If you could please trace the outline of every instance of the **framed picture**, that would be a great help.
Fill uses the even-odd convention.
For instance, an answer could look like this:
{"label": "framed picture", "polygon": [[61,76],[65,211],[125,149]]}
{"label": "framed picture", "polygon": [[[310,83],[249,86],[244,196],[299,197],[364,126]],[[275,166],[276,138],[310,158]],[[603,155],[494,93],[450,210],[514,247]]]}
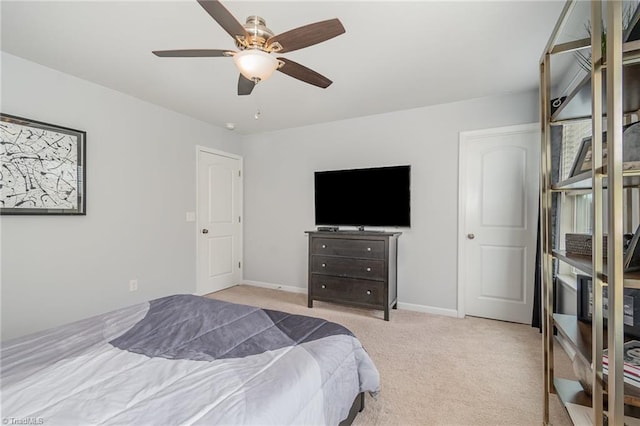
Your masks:
{"label": "framed picture", "polygon": [[[575,176],[587,171],[590,171],[592,167],[592,137],[587,137],[582,140],[579,150],[569,175],[571,177]],[[603,161],[606,161],[606,147],[603,140]]]}
{"label": "framed picture", "polygon": [[[640,169],[640,123],[637,122],[623,126],[623,170],[631,170]],[[591,170],[592,166],[592,137],[585,137],[582,141],[577,155],[572,166],[569,176],[572,177]],[[607,135],[605,131],[603,134],[603,163],[606,167],[607,155]]]}
{"label": "framed picture", "polygon": [[633,271],[640,269],[640,225],[636,230],[625,250],[624,255],[623,263],[623,267],[626,272]]}
{"label": "framed picture", "polygon": [[3,183],[0,187],[0,215],[86,215],[86,132],[0,113],[0,179]]}
{"label": "framed picture", "polygon": [[[640,289],[636,289],[624,288],[624,311],[623,315],[624,331],[625,335],[640,337]],[[584,275],[577,275],[577,318],[582,321],[591,322],[593,313],[593,292],[592,277]],[[606,320],[608,316],[608,288],[606,285],[603,289],[603,310],[604,324],[606,328]]]}

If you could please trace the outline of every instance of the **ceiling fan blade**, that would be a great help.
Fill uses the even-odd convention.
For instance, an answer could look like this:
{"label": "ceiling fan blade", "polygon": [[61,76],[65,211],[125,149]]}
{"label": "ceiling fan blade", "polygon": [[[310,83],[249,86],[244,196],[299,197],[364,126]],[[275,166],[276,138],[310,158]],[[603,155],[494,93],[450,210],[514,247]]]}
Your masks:
{"label": "ceiling fan blade", "polygon": [[270,37],[265,44],[268,46],[277,42],[283,47],[277,53],[285,53],[307,47],[325,41],[342,34],[346,32],[339,19],[336,18],[307,25]]}
{"label": "ceiling fan blade", "polygon": [[255,83],[251,80],[248,79],[241,74],[239,74],[238,87],[238,95],[247,95],[251,94],[252,91],[255,86]]}
{"label": "ceiling fan blade", "polygon": [[186,49],[182,50],[170,50],[152,51],[152,53],[159,57],[216,57],[231,56],[232,52],[228,50],[212,49]]}
{"label": "ceiling fan blade", "polygon": [[248,35],[245,29],[239,21],[217,0],[197,0],[198,2],[217,23],[235,40],[237,36],[242,36],[248,38]]}
{"label": "ceiling fan blade", "polygon": [[285,58],[276,58],[284,63],[278,70],[283,73],[302,81],[322,88],[326,88],[333,83],[332,81],[318,73],[304,66]]}

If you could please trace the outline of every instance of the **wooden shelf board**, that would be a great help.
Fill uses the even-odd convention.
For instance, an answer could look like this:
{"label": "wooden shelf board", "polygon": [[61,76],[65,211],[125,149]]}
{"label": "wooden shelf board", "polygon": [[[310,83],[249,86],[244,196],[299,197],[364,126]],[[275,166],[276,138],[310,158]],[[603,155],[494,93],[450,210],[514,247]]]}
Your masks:
{"label": "wooden shelf board", "polygon": [[[592,171],[588,171],[569,178],[563,181],[557,183],[551,186],[552,191],[566,191],[589,190],[592,188]],[[626,188],[633,188],[640,187],[640,169],[632,169],[628,170],[623,170],[624,181],[622,185]],[[603,180],[603,185],[606,189],[608,183],[606,176]]]}
{"label": "wooden shelf board", "polygon": [[[592,260],[590,256],[586,256],[566,253],[568,252],[561,250],[554,250],[552,255],[556,258],[583,272],[588,275],[593,276]],[[640,288],[640,271],[625,272],[624,285],[625,288]],[[607,267],[606,259],[604,259],[603,268],[605,272]],[[606,282],[606,271],[603,279],[604,282]]]}
{"label": "wooden shelf board", "polygon": [[578,381],[555,377],[554,380],[554,384],[557,394],[563,405],[570,403],[591,407],[592,405],[592,399],[583,389]]}
{"label": "wooden shelf board", "polygon": [[590,48],[591,42],[590,36],[589,38],[585,38],[562,43],[556,45],[551,49],[550,54],[554,54],[570,52],[587,48]]}
{"label": "wooden shelf board", "polygon": [[[554,380],[554,387],[558,396],[564,407],[568,403],[580,405],[587,407],[592,407],[592,397],[585,392],[578,381],[555,377]],[[637,418],[640,417],[640,411],[637,406],[629,404],[634,402],[629,396],[625,396],[625,416]],[[603,403],[605,411],[607,409],[607,405],[606,394]]]}
{"label": "wooden shelf board", "polygon": [[588,171],[569,178],[565,180],[551,186],[551,189],[555,191],[569,190],[590,189],[592,188],[592,173]]}
{"label": "wooden shelf board", "polygon": [[570,254],[563,250],[553,250],[553,256],[558,259],[568,264],[573,267],[578,269],[588,275],[593,276],[592,260],[591,256],[586,256],[574,254]]}
{"label": "wooden shelf board", "polygon": [[[554,314],[553,316],[555,325],[558,331],[582,359],[587,364],[591,363],[592,356],[591,351],[592,333],[591,324],[578,321],[576,315]],[[603,340],[606,340],[606,331]]]}

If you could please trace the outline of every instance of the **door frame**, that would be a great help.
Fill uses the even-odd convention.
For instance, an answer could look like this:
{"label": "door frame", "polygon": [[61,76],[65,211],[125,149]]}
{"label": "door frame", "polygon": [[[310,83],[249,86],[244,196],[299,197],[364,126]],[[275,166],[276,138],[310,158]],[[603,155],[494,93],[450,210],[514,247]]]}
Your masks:
{"label": "door frame", "polygon": [[243,157],[239,155],[200,145],[196,145],[195,154],[195,160],[196,164],[195,171],[195,197],[196,201],[195,205],[196,225],[194,230],[195,234],[196,276],[196,283],[195,294],[198,294],[198,290],[202,287],[203,283],[200,282],[199,270],[200,266],[199,237],[201,226],[199,214],[200,210],[199,183],[199,174],[200,170],[199,155],[202,152],[218,156],[239,160],[240,179],[239,192],[240,227],[239,244],[240,258],[239,279],[243,282],[244,260],[243,240],[244,228],[244,216],[243,203],[244,181]]}
{"label": "door frame", "polygon": [[[458,248],[457,258],[458,270],[457,314],[459,318],[464,318],[466,314],[465,307],[465,302],[467,278],[467,272],[465,267],[467,258],[467,253],[465,241],[466,191],[465,184],[467,176],[465,166],[468,157],[466,149],[468,144],[479,137],[485,137],[500,134],[517,133],[536,132],[540,131],[539,123],[530,123],[518,125],[459,132],[458,187],[458,236],[457,240]],[[537,150],[538,154],[540,155],[540,150]]]}

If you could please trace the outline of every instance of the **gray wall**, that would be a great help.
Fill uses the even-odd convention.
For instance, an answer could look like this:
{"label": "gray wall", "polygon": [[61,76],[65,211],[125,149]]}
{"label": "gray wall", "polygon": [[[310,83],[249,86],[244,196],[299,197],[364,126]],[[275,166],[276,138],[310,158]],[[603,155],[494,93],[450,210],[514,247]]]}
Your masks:
{"label": "gray wall", "polygon": [[[537,121],[537,93],[533,92],[454,103],[244,137],[54,70],[2,53],[2,112],[87,131],[87,217],[32,216],[26,217],[0,217],[2,340],[171,293],[191,293],[195,291],[195,223],[185,223],[185,211],[195,211],[195,144],[244,155],[245,182],[244,193],[244,279],[306,289],[306,230],[314,228],[313,207],[313,171],[320,170],[404,164],[412,164],[412,229],[403,229],[399,250],[399,296],[401,304],[442,312],[456,310],[457,262],[458,132]],[[129,293],[128,280],[139,279],[139,291]]]}
{"label": "gray wall", "polygon": [[314,228],[313,171],[320,170],[410,164],[412,168],[412,227],[399,229],[404,233],[399,239],[398,272],[399,301],[407,307],[435,312],[455,314],[457,306],[457,233],[459,132],[534,122],[538,121],[538,102],[537,91],[498,97],[478,99],[251,136],[244,139],[245,182],[244,279],[279,285],[306,288],[307,240],[304,231]]}
{"label": "gray wall", "polygon": [[[1,60],[2,82],[1,112],[87,131],[87,215],[75,217],[51,216],[2,216],[0,221],[1,243],[1,298],[2,340],[168,294],[195,292],[195,224],[185,222],[185,212],[195,210],[195,145],[203,145],[238,154],[242,153],[240,138],[235,134],[89,82],[67,75],[2,52]],[[130,293],[128,283],[133,277],[139,280],[139,291]]]}

